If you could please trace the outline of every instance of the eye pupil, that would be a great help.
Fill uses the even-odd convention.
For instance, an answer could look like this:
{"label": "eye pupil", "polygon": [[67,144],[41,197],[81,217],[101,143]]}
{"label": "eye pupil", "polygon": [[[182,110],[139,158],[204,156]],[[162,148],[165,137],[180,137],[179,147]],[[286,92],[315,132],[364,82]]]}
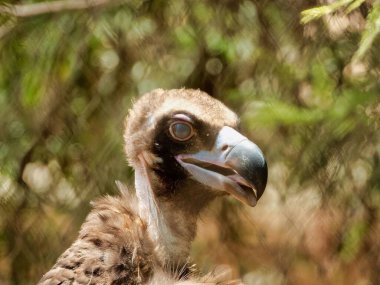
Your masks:
{"label": "eye pupil", "polygon": [[170,127],[170,132],[173,137],[178,140],[183,141],[187,140],[191,138],[193,134],[193,130],[190,124],[182,122],[174,122]]}
{"label": "eye pupil", "polygon": [[188,126],[184,124],[175,124],[174,129],[175,127],[174,131],[177,137],[184,138],[185,138],[190,135],[190,130],[189,126]]}

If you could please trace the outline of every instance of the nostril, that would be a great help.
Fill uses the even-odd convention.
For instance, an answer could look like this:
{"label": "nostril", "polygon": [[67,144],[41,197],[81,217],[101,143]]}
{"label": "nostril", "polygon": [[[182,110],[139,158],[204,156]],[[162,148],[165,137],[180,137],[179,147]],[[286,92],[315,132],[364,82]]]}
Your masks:
{"label": "nostril", "polygon": [[228,145],[223,145],[221,149],[222,151],[226,151],[229,147]]}

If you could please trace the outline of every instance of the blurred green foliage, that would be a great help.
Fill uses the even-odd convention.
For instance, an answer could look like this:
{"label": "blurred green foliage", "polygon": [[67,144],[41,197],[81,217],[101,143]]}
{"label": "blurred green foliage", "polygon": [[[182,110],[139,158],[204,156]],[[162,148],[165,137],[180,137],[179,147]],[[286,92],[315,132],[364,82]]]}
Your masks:
{"label": "blurred green foliage", "polygon": [[[380,1],[351,0],[322,2],[314,1],[231,1],[85,1],[63,1],[67,4],[55,10],[44,9],[53,2],[44,2],[36,8],[35,1],[0,2],[0,284],[34,284],[73,240],[90,207],[89,201],[101,195],[117,192],[114,185],[116,179],[132,184],[133,175],[124,158],[122,137],[124,116],[134,97],[155,88],[199,88],[224,102],[241,115],[243,130],[261,146],[269,161],[269,187],[259,206],[251,210],[232,200],[218,201],[204,217],[207,227],[200,225],[201,236],[195,241],[193,258],[205,270],[216,264],[229,263],[248,284],[380,284],[380,131],[380,59],[379,55]],[[75,8],[73,3],[84,3],[83,7]]]}

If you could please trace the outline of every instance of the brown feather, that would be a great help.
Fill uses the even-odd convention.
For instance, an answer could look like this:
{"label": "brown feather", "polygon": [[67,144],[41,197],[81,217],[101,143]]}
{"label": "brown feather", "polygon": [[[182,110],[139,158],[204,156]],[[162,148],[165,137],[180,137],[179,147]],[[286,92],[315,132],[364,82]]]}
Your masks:
{"label": "brown feather", "polygon": [[208,273],[208,275],[202,277],[192,273],[186,276],[187,280],[181,280],[180,272],[170,270],[166,271],[155,258],[153,245],[148,237],[146,224],[142,221],[136,213],[134,197],[124,193],[118,197],[107,197],[100,199],[93,203],[93,209],[82,226],[78,239],[61,256],[51,270],[44,275],[38,284],[43,285],[99,284],[110,285],[126,284],[130,285],[139,284],[147,284],[151,285],[166,284],[190,285],[201,284],[215,284],[226,285],[241,284],[240,281],[229,281],[228,270]]}
{"label": "brown feather", "polygon": [[69,249],[65,251],[57,261],[52,270],[44,275],[39,284],[43,285],[58,284],[143,284],[152,276],[154,263],[154,258],[152,255],[152,245],[146,233],[146,225],[134,211],[133,207],[129,206],[133,200],[126,200],[122,197],[107,197],[100,199],[93,204],[94,208],[87,218],[80,231],[79,237],[72,245]]}

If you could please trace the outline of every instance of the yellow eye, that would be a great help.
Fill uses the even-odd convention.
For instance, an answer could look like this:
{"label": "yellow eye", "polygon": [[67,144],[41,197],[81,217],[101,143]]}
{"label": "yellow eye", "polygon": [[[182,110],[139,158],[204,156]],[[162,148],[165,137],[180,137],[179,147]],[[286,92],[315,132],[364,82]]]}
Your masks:
{"label": "yellow eye", "polygon": [[169,128],[170,133],[173,138],[179,141],[184,141],[188,140],[194,135],[194,131],[192,126],[190,123],[183,121],[176,121],[172,123]]}

